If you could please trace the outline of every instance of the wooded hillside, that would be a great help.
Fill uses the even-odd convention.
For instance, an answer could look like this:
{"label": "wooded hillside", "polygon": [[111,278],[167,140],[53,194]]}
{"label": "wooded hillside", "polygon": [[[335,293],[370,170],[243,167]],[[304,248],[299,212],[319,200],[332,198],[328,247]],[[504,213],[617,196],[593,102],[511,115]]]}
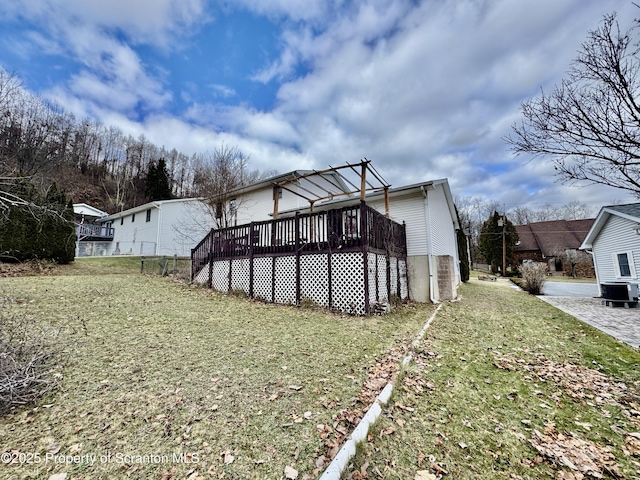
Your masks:
{"label": "wooded hillside", "polygon": [[136,138],[123,132],[119,128],[88,119],[79,120],[62,108],[26,91],[17,77],[0,69],[0,180],[7,182],[24,178],[45,191],[55,182],[73,203],[88,203],[111,214],[153,200],[194,196],[208,196],[212,171],[220,167],[220,156],[237,171],[237,182],[244,183],[259,177],[258,172],[249,170],[246,156],[236,148],[223,145],[213,153],[206,152],[188,155],[168,146],[155,145],[142,135]]}

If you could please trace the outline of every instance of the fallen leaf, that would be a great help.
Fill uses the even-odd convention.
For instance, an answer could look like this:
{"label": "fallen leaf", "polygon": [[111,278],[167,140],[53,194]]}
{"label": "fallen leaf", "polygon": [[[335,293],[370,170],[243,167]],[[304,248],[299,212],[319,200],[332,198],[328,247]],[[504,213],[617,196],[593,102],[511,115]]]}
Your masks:
{"label": "fallen leaf", "polygon": [[82,449],[82,444],[76,443],[77,444],[73,444],[69,449],[69,453],[73,453],[71,454],[78,452]]}
{"label": "fallen leaf", "polygon": [[285,477],[290,480],[296,480],[298,477],[298,471],[290,466],[286,466],[284,470]]}
{"label": "fallen leaf", "polygon": [[604,471],[616,475],[618,467],[615,461],[615,457],[609,450],[598,445],[593,442],[580,439],[576,436],[568,437],[559,432],[555,431],[543,434],[534,429],[530,442],[539,453],[550,459],[559,466],[567,467],[571,470],[597,478],[604,478]]}
{"label": "fallen leaf", "polygon": [[634,433],[629,433],[625,439],[625,446],[631,455],[640,456],[640,432],[632,432]]}
{"label": "fallen leaf", "polygon": [[49,478],[49,480],[66,480],[67,476],[67,475],[66,471],[65,473],[60,473],[52,475]]}
{"label": "fallen leaf", "polygon": [[47,449],[48,453],[50,453],[54,455],[58,453],[60,450],[60,445],[56,443],[53,443],[49,445]]}
{"label": "fallen leaf", "polygon": [[431,473],[427,470],[419,470],[421,471],[417,471],[414,477],[414,480],[436,480],[437,476]]}

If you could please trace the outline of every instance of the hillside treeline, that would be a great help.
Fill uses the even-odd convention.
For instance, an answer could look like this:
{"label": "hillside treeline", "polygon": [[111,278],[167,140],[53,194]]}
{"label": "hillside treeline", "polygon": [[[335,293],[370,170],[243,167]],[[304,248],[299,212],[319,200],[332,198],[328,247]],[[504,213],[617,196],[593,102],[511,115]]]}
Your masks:
{"label": "hillside treeline", "polygon": [[[237,170],[238,182],[244,183],[259,176],[258,172],[249,170],[246,157],[234,147],[223,146],[214,152],[188,155],[173,148],[155,145],[142,135],[135,138],[116,127],[88,119],[79,120],[63,108],[25,90],[16,76],[8,73],[0,68],[0,178],[5,179],[27,179],[45,192],[54,181],[73,203],[88,203],[110,213],[123,210],[158,198],[150,198],[151,192],[164,192],[165,197],[207,196],[213,169],[220,168],[220,153],[231,157],[222,159],[223,167]],[[167,185],[149,185],[147,180],[157,182],[158,180]]]}

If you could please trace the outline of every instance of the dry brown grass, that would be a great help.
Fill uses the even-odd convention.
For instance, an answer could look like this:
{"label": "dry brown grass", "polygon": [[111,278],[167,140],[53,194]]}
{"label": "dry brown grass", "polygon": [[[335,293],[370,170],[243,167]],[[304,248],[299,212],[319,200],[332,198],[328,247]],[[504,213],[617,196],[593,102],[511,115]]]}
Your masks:
{"label": "dry brown grass", "polygon": [[[16,461],[0,465],[0,478],[42,478],[64,472],[75,478],[213,478],[281,478],[286,465],[296,468],[301,476],[313,470],[315,459],[323,453],[324,445],[315,425],[331,423],[341,410],[352,408],[369,370],[384,353],[418,331],[433,307],[408,308],[384,317],[341,317],[320,311],[256,303],[159,278],[127,273],[140,267],[131,259],[126,266],[110,258],[111,268],[92,261],[67,267],[66,275],[0,279],[0,291],[22,301],[12,305],[11,309],[39,318],[54,326],[69,326],[67,334],[58,337],[56,347],[66,360],[58,388],[33,407],[16,410],[0,419],[0,452],[9,452]],[[68,466],[57,462],[62,455],[96,455],[93,466],[86,456]]]}

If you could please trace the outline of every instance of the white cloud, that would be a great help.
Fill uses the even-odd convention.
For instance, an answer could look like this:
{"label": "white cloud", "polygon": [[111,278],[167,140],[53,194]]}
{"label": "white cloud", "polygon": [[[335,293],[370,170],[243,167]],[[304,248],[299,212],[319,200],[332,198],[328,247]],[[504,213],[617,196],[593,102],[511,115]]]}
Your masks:
{"label": "white cloud", "polygon": [[[250,154],[256,167],[283,171],[304,167],[320,168],[366,157],[372,159],[384,177],[395,185],[448,176],[455,193],[484,195],[508,202],[581,197],[587,192],[553,183],[553,170],[549,161],[512,157],[503,138],[520,116],[519,103],[538,93],[541,86],[548,90],[559,83],[589,29],[594,28],[606,12],[616,7],[625,20],[637,14],[627,0],[612,0],[604,4],[595,0],[461,0],[457,1],[363,0],[352,2],[316,0],[242,0],[224,5],[228,9],[243,8],[270,18],[282,28],[280,55],[255,73],[253,81],[279,85],[275,106],[265,112],[249,105],[232,83],[184,84],[172,95],[165,84],[166,73],[146,63],[132,46],[138,41],[165,48],[180,48],[180,39],[212,18],[202,1],[157,0],[85,2],[81,0],[30,0],[20,14],[38,17],[48,35],[32,34],[32,42],[55,53],[67,52],[83,65],[81,70],[49,93],[77,114],[90,114],[150,140],[189,153],[213,149],[224,140]],[[193,103],[179,118],[164,112],[174,96],[191,102],[202,87],[210,88],[211,103]],[[612,195],[611,190],[597,189],[587,195],[600,199]],[[12,15],[19,15],[12,1],[0,0]],[[239,104],[230,107],[215,101],[237,99]],[[138,121],[135,115],[141,111],[146,112]]]}
{"label": "white cloud", "polygon": [[234,89],[224,85],[214,84],[209,86],[213,91],[215,96],[224,98],[228,98],[237,95],[236,91]]}
{"label": "white cloud", "polygon": [[21,2],[10,0],[0,0],[0,5],[6,17],[22,17],[38,23],[46,30],[67,28],[71,25],[80,25],[91,26],[104,31],[112,30],[121,32],[137,43],[147,43],[168,47],[176,34],[183,34],[196,26],[209,20],[203,0],[90,0],[28,0]]}

